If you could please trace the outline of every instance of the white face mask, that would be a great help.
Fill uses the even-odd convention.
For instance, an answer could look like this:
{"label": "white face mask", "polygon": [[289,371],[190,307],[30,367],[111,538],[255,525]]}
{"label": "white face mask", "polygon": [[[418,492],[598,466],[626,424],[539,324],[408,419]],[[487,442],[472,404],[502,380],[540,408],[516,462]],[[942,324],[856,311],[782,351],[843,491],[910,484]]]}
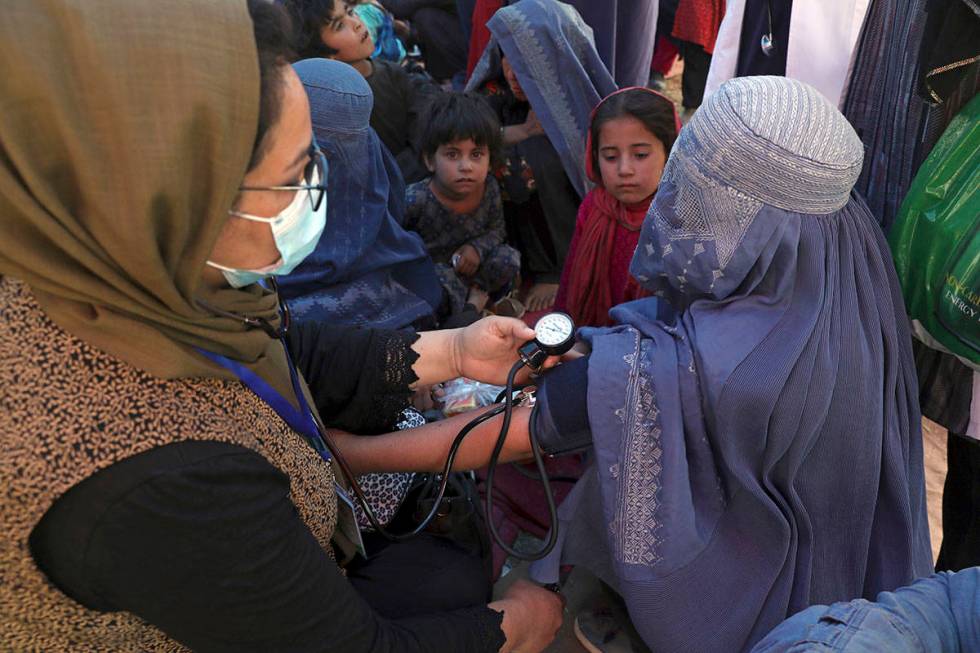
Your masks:
{"label": "white face mask", "polygon": [[[327,196],[323,197],[318,208],[314,210],[310,192],[303,190],[299,190],[290,204],[279,215],[272,217],[261,217],[230,210],[228,214],[244,219],[269,224],[280,256],[278,261],[262,268],[245,270],[228,267],[208,260],[206,264],[222,271],[227,281],[232,287],[239,288],[250,285],[264,278],[274,275],[288,275],[308,256],[313,252],[325,227],[327,208]],[[315,173],[309,183],[314,186],[320,184],[319,175]]]}

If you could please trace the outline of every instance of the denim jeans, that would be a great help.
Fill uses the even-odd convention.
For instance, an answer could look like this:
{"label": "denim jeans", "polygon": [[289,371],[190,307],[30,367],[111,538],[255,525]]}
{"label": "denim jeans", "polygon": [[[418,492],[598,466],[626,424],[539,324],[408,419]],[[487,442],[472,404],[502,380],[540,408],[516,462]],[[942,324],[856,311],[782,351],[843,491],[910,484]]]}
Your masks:
{"label": "denim jeans", "polygon": [[969,653],[980,650],[980,566],[955,573],[944,572],[916,581],[910,586],[879,594],[876,603],[861,599],[826,606],[818,605],[805,609],[782,623],[752,649],[752,653]]}

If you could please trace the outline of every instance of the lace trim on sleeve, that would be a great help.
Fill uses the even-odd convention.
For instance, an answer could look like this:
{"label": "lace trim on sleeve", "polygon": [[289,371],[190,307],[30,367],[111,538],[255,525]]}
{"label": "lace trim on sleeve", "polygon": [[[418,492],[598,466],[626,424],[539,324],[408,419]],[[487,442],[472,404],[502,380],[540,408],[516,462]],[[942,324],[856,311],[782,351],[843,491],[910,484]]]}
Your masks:
{"label": "lace trim on sleeve", "polygon": [[378,362],[383,371],[382,380],[385,388],[392,392],[399,392],[410,394],[409,386],[419,380],[412,367],[420,357],[418,353],[412,349],[412,345],[420,338],[419,334],[411,331],[392,331],[377,335],[383,340],[375,350],[380,358]]}
{"label": "lace trim on sleeve", "polygon": [[407,331],[387,331],[376,333],[376,345],[372,349],[374,359],[372,367],[379,371],[377,392],[373,409],[379,416],[384,416],[383,421],[389,428],[394,426],[403,410],[410,405],[412,392],[410,386],[419,379],[412,368],[420,356],[411,347],[419,337],[418,333]]}

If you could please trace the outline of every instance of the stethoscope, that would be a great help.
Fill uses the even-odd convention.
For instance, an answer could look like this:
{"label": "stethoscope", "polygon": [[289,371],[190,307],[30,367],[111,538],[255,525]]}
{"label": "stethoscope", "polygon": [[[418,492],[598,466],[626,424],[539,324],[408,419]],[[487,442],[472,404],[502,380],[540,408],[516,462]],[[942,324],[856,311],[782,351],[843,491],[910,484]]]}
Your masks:
{"label": "stethoscope", "polygon": [[[557,508],[545,466],[544,459],[533,429],[529,429],[531,452],[538,474],[535,478],[541,482],[548,508],[550,525],[547,538],[542,548],[531,553],[517,551],[506,543],[497,531],[492,519],[494,498],[493,486],[495,471],[510,428],[514,406],[534,407],[536,386],[525,386],[515,392],[515,377],[524,366],[538,374],[547,358],[566,354],[575,343],[575,326],[570,316],[561,312],[552,312],[541,317],[534,326],[535,338],[518,348],[519,359],[509,371],[505,388],[497,399],[503,403],[479,415],[464,426],[453,440],[439,476],[440,482],[429,513],[411,530],[403,533],[393,533],[384,527],[376,517],[355,475],[333,441],[316,411],[310,412],[320,439],[337,465],[371,525],[377,532],[390,541],[396,542],[408,540],[421,534],[439,514],[457,454],[465,438],[478,426],[502,413],[503,420],[487,467],[485,505],[486,522],[490,533],[496,542],[507,554],[519,559],[530,561],[539,560],[551,552],[557,541]],[[277,294],[281,318],[278,327],[265,318],[247,316],[227,311],[198,299],[198,304],[217,315],[237,320],[249,327],[261,329],[272,338],[281,342],[286,350],[291,376],[296,374],[284,339],[290,325],[289,307],[279,296],[275,280],[269,279],[270,288]]]}
{"label": "stethoscope", "polygon": [[763,34],[760,40],[760,46],[763,53],[766,57],[771,57],[775,49],[775,44],[773,38],[772,7],[772,0],[767,0],[768,25],[769,29],[768,33]]}

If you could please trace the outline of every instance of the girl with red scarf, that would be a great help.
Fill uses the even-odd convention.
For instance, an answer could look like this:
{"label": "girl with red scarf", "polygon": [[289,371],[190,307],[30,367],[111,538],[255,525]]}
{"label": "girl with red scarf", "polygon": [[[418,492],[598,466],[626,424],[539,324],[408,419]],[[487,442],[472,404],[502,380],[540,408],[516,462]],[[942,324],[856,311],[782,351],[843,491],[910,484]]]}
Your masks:
{"label": "girl with red scarf", "polygon": [[584,199],[579,209],[575,230],[562,274],[555,307],[570,314],[578,326],[604,326],[610,324],[607,311],[615,305],[641,297],[645,294],[629,274],[629,265],[638,241],[640,228],[658,186],[665,162],[680,128],[680,122],[674,105],[667,97],[650,89],[634,87],[620,90],[608,96],[594,109],[587,141],[586,164],[588,176],[597,185]]}

